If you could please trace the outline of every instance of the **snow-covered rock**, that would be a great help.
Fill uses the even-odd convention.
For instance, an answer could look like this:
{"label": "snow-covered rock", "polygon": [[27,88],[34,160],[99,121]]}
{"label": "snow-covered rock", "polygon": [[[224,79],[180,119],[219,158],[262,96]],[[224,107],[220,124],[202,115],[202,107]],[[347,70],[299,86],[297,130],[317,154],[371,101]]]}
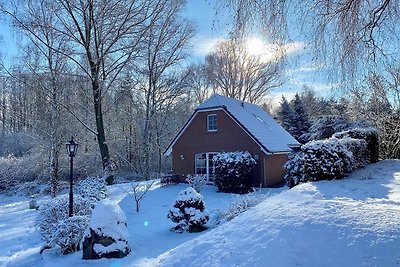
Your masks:
{"label": "snow-covered rock", "polygon": [[128,234],[125,214],[117,204],[108,200],[102,200],[94,208],[90,222],[88,231],[84,237],[83,248],[83,259],[114,258],[121,258],[126,256],[130,251],[130,246],[128,240]]}

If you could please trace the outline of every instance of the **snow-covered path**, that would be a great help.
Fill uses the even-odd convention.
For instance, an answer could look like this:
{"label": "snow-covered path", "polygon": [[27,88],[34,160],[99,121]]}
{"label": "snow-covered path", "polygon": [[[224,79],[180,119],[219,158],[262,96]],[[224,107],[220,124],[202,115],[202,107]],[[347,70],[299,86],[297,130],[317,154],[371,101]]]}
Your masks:
{"label": "snow-covered path", "polygon": [[[27,265],[28,267],[30,261],[34,261],[36,260],[30,256],[37,255],[40,259],[39,251],[42,244],[39,235],[34,226],[34,222],[36,215],[36,210],[28,210],[28,200],[23,198],[18,198],[18,201],[12,203],[2,204],[0,207],[0,267],[7,262],[12,262],[18,258],[19,262]],[[23,259],[29,257],[29,259],[25,260]]]}
{"label": "snow-covered path", "polygon": [[392,160],[379,162],[352,174],[349,178],[339,181],[327,181],[303,184],[274,196],[228,223],[180,246],[166,253],[149,263],[149,266],[213,266],[353,266],[400,266],[400,161]]}

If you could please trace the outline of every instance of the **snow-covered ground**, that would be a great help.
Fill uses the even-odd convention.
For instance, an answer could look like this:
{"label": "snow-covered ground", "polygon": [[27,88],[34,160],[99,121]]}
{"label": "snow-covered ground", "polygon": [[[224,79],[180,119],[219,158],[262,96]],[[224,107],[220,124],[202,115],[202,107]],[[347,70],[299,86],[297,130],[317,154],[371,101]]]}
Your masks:
{"label": "snow-covered ground", "polygon": [[228,223],[161,255],[150,263],[149,266],[287,266],[400,266],[400,161],[388,160],[371,165],[352,174],[349,178],[339,181],[327,181],[303,184],[292,189],[272,197]]}
{"label": "snow-covered ground", "polygon": [[[187,184],[174,185],[162,187],[158,184],[154,185],[144,198],[139,213],[137,213],[134,198],[127,193],[132,193],[132,183],[112,185],[108,188],[109,198],[118,203],[126,214],[132,252],[125,259],[115,260],[104,259],[91,261],[83,260],[81,252],[74,253],[70,255],[60,256],[58,250],[48,251],[41,255],[39,251],[43,243],[40,238],[39,232],[35,229],[35,219],[37,211],[28,209],[28,198],[17,196],[11,197],[0,195],[0,267],[23,266],[108,266],[141,266],[145,262],[183,243],[211,230],[200,233],[185,233],[181,234],[170,231],[174,224],[167,218],[168,210],[172,206],[180,191],[187,188]],[[214,186],[206,186],[202,191],[207,210],[210,214],[219,209],[226,209],[233,200],[237,199],[237,195],[232,194],[218,193]],[[262,194],[271,195],[281,192],[283,188],[277,189],[262,189]]]}
{"label": "snow-covered ground", "polygon": [[[140,212],[136,214],[134,201],[126,192],[130,190],[130,184],[113,185],[109,189],[110,198],[118,202],[127,215],[128,228],[132,250],[129,256],[123,259],[106,259],[90,261],[81,260],[81,252],[63,256],[58,255],[54,249],[41,255],[37,252],[42,244],[38,233],[34,226],[36,211],[27,209],[28,200],[14,197],[0,196],[0,266],[205,266],[400,266],[400,160],[386,160],[369,166],[354,173],[344,180],[318,182],[299,185],[291,190],[271,189],[272,194],[262,203],[221,226],[196,234],[180,234],[168,231],[173,225],[166,217],[167,212],[180,191],[188,185],[156,187],[146,195]],[[202,191],[208,211],[227,206],[236,196],[216,192],[214,187],[209,186]]]}

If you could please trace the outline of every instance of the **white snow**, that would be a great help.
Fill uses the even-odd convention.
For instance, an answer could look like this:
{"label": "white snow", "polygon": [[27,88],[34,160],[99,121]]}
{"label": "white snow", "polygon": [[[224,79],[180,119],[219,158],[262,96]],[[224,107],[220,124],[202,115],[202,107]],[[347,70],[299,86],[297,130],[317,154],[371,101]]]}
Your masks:
{"label": "white snow", "polygon": [[400,261],[400,161],[388,160],[374,164],[356,172],[345,180],[316,182],[303,184],[270,198],[231,221],[193,240],[187,242],[149,262],[148,266],[315,266],[398,266]]}
{"label": "white snow", "polygon": [[90,220],[89,227],[99,235],[104,236],[110,237],[115,240],[128,240],[128,234],[126,226],[126,218],[125,214],[118,204],[112,201],[108,200],[102,200],[98,202],[94,209]]}
{"label": "white snow", "polygon": [[182,190],[179,194],[176,199],[176,201],[188,202],[195,201],[198,199],[202,199],[204,198],[191,187],[189,187],[184,190]]}
{"label": "white snow", "polygon": [[95,244],[93,247],[97,254],[104,254],[116,251],[124,251],[126,247],[126,242],[120,241],[115,241],[117,242],[113,243],[108,246],[104,246],[100,244]]}
{"label": "white snow", "polygon": [[[132,188],[130,184],[109,186],[109,198],[117,202],[126,215],[132,250],[128,256],[122,259],[104,259],[89,261],[81,259],[81,252],[63,256],[52,250],[40,255],[39,250],[42,243],[38,232],[34,227],[34,221],[37,211],[28,209],[28,198],[0,196],[0,266],[101,266],[283,266],[399,266],[400,259],[400,160],[386,160],[369,166],[355,172],[347,178],[340,180],[316,182],[299,185],[291,190],[273,189],[263,191],[267,196],[264,201],[230,221],[200,233],[187,233],[177,234],[169,230],[174,224],[166,218],[169,209],[181,190],[185,189],[188,185],[178,185],[162,187],[154,186],[145,197],[140,212],[136,214],[134,200],[126,192]],[[229,194],[217,193],[214,187],[206,186],[201,193],[212,217],[216,209],[227,206],[238,196]]]}

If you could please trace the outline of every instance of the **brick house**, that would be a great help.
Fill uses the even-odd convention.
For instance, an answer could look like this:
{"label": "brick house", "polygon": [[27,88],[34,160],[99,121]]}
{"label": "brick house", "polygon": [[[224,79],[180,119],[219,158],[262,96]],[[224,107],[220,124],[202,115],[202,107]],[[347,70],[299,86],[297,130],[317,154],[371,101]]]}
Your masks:
{"label": "brick house", "polygon": [[301,146],[298,142],[269,115],[256,105],[215,94],[198,106],[190,118],[169,145],[164,154],[169,157],[172,153],[172,163],[173,173],[179,175],[182,181],[189,174],[206,174],[209,181],[213,181],[213,157],[216,153],[232,151],[249,151],[257,163],[251,182],[252,186],[261,186],[265,187],[272,186],[282,183],[284,172],[282,168],[293,148]]}

